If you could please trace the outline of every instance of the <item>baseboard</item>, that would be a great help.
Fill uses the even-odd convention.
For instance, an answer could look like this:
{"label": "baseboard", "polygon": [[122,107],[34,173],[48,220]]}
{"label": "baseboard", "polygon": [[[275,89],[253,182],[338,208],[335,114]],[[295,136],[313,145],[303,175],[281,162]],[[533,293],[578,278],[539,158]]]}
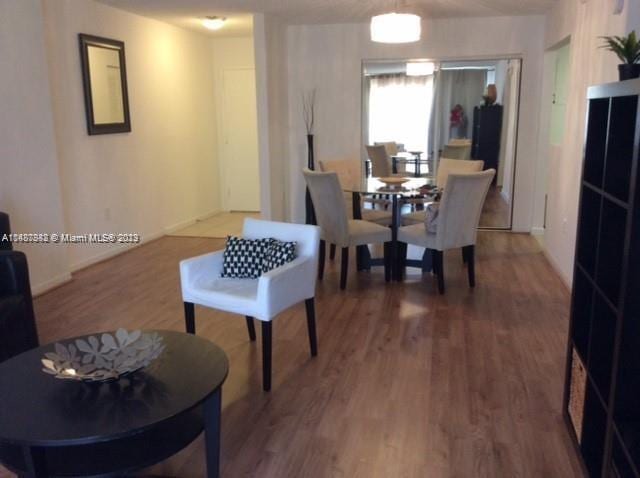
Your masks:
{"label": "baseboard", "polygon": [[220,209],[216,209],[207,213],[188,220],[164,228],[158,232],[142,235],[141,241],[136,244],[121,244],[79,262],[72,264],[70,269],[72,273],[90,266],[109,259],[123,253],[164,236],[178,230],[196,223],[197,221],[206,219],[220,213]]}
{"label": "baseboard", "polygon": [[185,228],[194,224],[199,221],[205,220],[217,215],[224,211],[220,209],[215,209],[203,215],[198,216],[189,220],[178,223],[164,228],[164,234],[170,234],[178,230]]}
{"label": "baseboard", "polygon": [[562,273],[562,270],[556,260],[550,255],[545,247],[543,247],[542,250],[544,256],[561,280],[561,281],[570,292],[572,289],[572,281]]}
{"label": "baseboard", "polygon": [[32,288],[32,293],[34,297],[42,295],[72,280],[72,275],[69,273],[65,273],[43,282],[35,285]]}
{"label": "baseboard", "polygon": [[545,233],[545,228],[543,227],[532,227],[531,230],[531,234],[535,236],[543,236]]}
{"label": "baseboard", "polygon": [[505,194],[504,190],[501,190],[500,194],[503,199],[504,199],[506,203],[510,205],[511,201],[511,199],[509,195],[507,194]]}

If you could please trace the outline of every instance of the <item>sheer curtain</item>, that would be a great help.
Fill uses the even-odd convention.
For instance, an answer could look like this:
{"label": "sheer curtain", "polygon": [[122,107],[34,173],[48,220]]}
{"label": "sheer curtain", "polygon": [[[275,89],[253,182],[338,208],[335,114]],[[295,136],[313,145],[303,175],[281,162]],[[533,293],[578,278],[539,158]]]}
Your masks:
{"label": "sheer curtain", "polygon": [[368,140],[370,144],[377,142],[396,142],[404,145],[406,151],[428,151],[428,136],[433,94],[433,76],[384,75],[370,78],[369,84],[368,107]]}

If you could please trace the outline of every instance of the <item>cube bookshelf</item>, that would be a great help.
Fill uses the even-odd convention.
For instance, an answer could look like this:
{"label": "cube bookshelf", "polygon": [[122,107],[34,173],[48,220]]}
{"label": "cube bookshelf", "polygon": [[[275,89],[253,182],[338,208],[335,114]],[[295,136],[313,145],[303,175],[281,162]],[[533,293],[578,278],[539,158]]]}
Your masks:
{"label": "cube bookshelf", "polygon": [[638,153],[640,141],[640,79],[590,87],[588,94],[588,112],[580,200],[563,410],[566,421],[588,475],[593,478],[630,477],[640,478],[640,177],[638,169]]}

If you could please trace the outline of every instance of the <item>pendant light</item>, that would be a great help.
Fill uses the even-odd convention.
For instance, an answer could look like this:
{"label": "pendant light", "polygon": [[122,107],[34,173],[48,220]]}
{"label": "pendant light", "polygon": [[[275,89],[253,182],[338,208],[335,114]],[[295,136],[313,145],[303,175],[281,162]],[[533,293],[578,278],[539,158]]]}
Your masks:
{"label": "pendant light", "polygon": [[[392,12],[380,15],[373,16],[371,20],[371,39],[373,42],[394,44],[415,42],[420,40],[421,36],[421,18],[414,14]],[[396,11],[398,5],[396,1]]]}

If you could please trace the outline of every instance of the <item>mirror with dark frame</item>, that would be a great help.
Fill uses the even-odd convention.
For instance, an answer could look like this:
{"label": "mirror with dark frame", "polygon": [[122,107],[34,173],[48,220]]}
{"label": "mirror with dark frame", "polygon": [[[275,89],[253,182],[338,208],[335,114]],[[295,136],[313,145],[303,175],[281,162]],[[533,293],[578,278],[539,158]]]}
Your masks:
{"label": "mirror with dark frame", "polygon": [[80,51],[88,135],[131,132],[128,98],[125,59],[124,42],[85,34],[79,34]]}
{"label": "mirror with dark frame", "polygon": [[[484,169],[494,168],[497,173],[486,199],[480,221],[480,227],[490,229],[511,229],[512,223],[520,85],[521,58],[500,58],[479,60],[445,61],[418,59],[384,60],[367,60],[363,61],[362,136],[363,145],[394,144],[391,160],[393,172],[401,175],[422,177],[437,183],[439,166],[445,160],[482,160]],[[363,148],[364,174],[372,174],[365,147]]]}

